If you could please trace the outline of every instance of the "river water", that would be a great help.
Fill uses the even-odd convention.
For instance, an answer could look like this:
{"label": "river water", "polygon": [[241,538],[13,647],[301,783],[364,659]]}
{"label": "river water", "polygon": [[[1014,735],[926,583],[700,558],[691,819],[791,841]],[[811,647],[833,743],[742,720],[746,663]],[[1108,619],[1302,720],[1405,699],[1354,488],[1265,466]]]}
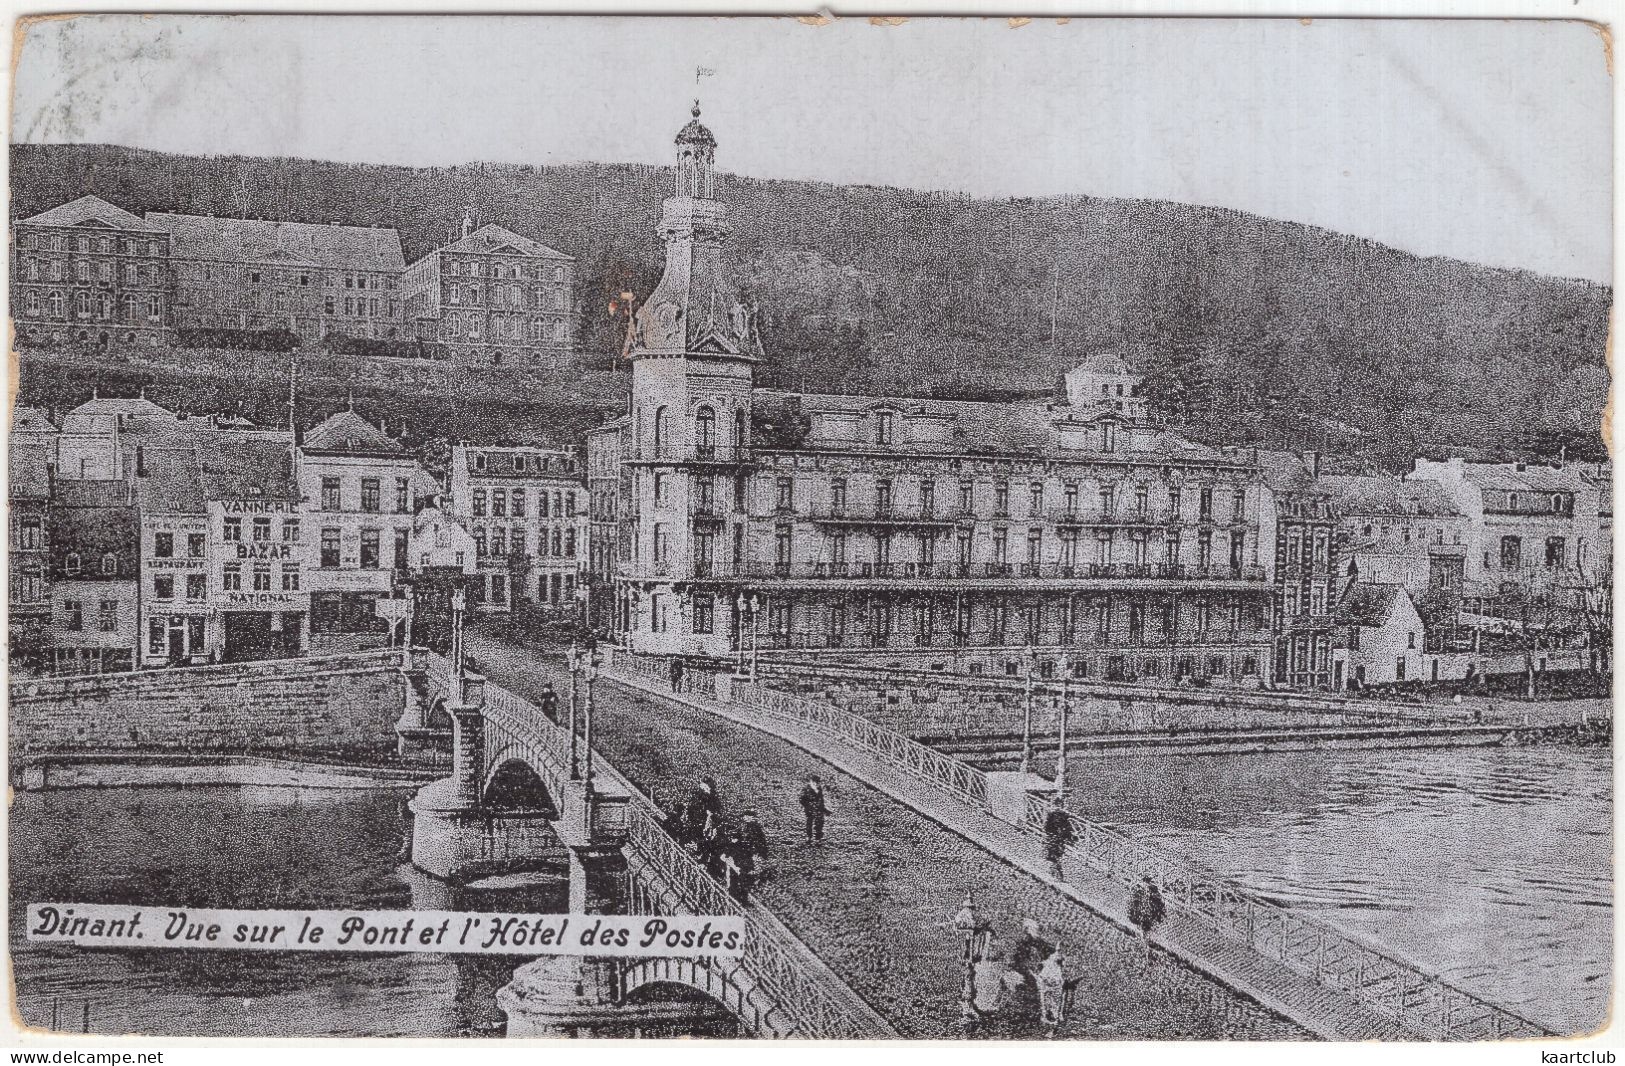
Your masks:
{"label": "river water", "polygon": [[1162,842],[1226,876],[1439,973],[1453,983],[1565,1032],[1588,1032],[1604,1024],[1612,984],[1612,757],[1607,749],[1532,748],[1450,748],[1184,756],[1161,754],[1080,760],[1072,765],[1073,807],[1086,816]]}
{"label": "river water", "polygon": [[[1072,771],[1080,813],[1161,840],[1234,879],[1433,968],[1463,986],[1569,1032],[1599,1027],[1609,997],[1611,952],[1611,757],[1606,751],[1550,748],[1484,749],[1458,748],[1201,756],[1154,755],[1078,761]],[[30,1026],[48,1026],[55,1003],[61,1029],[78,1030],[88,1001],[91,1032],[190,1035],[495,1035],[504,1021],[493,996],[522,959],[418,954],[372,955],[182,951],[111,952],[25,942],[22,917],[29,902],[118,902],[248,908],[563,910],[567,904],[563,882],[521,889],[453,892],[396,861],[402,834],[398,792],[202,787],[18,793],[10,817],[11,920],[18,1009]]]}
{"label": "river water", "polygon": [[22,918],[30,901],[103,902],[229,908],[567,910],[565,882],[517,889],[454,892],[395,860],[403,838],[398,791],[192,787],[18,793],[10,816],[10,912],[18,1010],[30,1026],[48,1027],[55,1003],[61,1029],[80,1031],[88,1000],[91,1032],[205,1036],[264,1035],[414,1036],[498,1035],[504,1019],[493,998],[523,958],[505,957],[158,950],[124,952],[25,942]]}

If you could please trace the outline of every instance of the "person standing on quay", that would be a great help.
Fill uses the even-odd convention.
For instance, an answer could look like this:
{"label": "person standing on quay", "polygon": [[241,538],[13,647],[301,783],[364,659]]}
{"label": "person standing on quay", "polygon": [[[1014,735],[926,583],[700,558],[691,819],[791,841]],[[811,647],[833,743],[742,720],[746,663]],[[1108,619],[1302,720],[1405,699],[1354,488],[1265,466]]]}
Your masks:
{"label": "person standing on quay", "polygon": [[821,842],[823,838],[824,824],[828,809],[824,793],[818,776],[810,774],[800,793],[799,801],[804,811],[806,839],[808,843]]}
{"label": "person standing on quay", "polygon": [[540,708],[544,715],[552,722],[556,724],[560,723],[559,712],[559,699],[551,683],[546,683],[543,688],[540,698]]}
{"label": "person standing on quay", "polygon": [[674,694],[680,692],[684,674],[684,665],[681,659],[674,657],[669,668],[669,677],[671,690]]}

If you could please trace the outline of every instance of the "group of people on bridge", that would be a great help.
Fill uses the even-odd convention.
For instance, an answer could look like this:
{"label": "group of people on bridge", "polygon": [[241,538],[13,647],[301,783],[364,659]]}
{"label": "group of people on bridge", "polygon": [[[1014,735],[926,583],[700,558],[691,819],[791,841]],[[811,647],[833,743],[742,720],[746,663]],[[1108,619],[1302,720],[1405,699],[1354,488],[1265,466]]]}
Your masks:
{"label": "group of people on bridge", "polygon": [[745,903],[751,890],[766,872],[768,853],[766,833],[754,810],[743,810],[737,823],[730,824],[724,819],[722,799],[715,779],[708,775],[700,778],[684,802],[673,802],[665,809],[664,826],[675,839],[696,856],[709,872],[725,885],[735,899]]}

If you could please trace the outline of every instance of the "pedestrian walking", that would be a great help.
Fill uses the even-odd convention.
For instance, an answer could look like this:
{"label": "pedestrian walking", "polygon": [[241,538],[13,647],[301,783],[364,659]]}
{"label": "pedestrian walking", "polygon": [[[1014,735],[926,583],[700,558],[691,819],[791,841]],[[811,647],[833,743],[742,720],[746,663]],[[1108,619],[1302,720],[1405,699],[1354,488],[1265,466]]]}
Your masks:
{"label": "pedestrian walking", "polygon": [[1023,919],[1023,931],[1017,939],[1010,957],[1010,968],[1019,978],[1018,996],[1021,1013],[1025,1016],[1035,1016],[1038,1012],[1038,975],[1044,963],[1056,950],[1055,944],[1043,938],[1040,926],[1036,919],[1030,917]]}
{"label": "pedestrian walking", "polygon": [[1147,963],[1150,958],[1149,932],[1164,918],[1166,911],[1165,903],[1158,887],[1150,876],[1146,875],[1132,888],[1128,911],[1130,922],[1138,929],[1145,948]]}
{"label": "pedestrian walking", "polygon": [[543,714],[551,721],[557,725],[560,721],[558,696],[551,683],[546,683],[543,687],[540,699],[540,708]]}
{"label": "pedestrian walking", "polygon": [[682,659],[674,657],[669,668],[669,676],[671,691],[675,693],[680,692],[685,670]]}
{"label": "pedestrian walking", "polygon": [[764,828],[759,821],[755,812],[747,810],[743,812],[739,832],[742,845],[749,854],[751,861],[751,871],[757,880],[766,873],[768,854],[768,845]]}
{"label": "pedestrian walking", "polygon": [[730,895],[741,903],[747,903],[755,871],[755,855],[750,844],[746,840],[742,831],[736,829],[728,835],[720,850],[725,885]]}
{"label": "pedestrian walking", "polygon": [[1057,792],[1044,822],[1045,855],[1051,874],[1058,880],[1066,880],[1062,863],[1066,847],[1076,840],[1076,834],[1071,818],[1064,808],[1061,796]]}
{"label": "pedestrian walking", "polygon": [[818,776],[810,774],[800,793],[799,800],[805,815],[805,833],[807,843],[821,842],[823,837],[825,817],[828,813],[827,802]]}
{"label": "pedestrian walking", "polygon": [[1057,949],[1045,961],[1039,971],[1037,979],[1041,1021],[1049,1030],[1052,1036],[1065,1019],[1067,984],[1064,956]]}

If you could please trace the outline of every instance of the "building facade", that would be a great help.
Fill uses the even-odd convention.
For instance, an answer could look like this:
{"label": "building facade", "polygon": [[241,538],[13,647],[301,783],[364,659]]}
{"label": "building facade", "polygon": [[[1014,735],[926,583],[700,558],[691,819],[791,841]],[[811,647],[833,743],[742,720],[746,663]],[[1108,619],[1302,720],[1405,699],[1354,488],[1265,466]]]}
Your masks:
{"label": "building facade", "polygon": [[21,344],[91,344],[104,348],[117,344],[155,346],[170,342],[171,312],[170,237],[164,230],[94,196],[85,196],[14,224],[11,309]]}
{"label": "building facade", "polygon": [[451,512],[465,520],[472,534],[478,567],[472,590],[473,602],[487,612],[507,612],[520,602],[567,612],[577,611],[576,590],[588,557],[588,519],[581,458],[575,450],[523,447],[470,446],[461,442],[453,446],[450,474]]}
{"label": "building facade", "polygon": [[76,480],[57,483],[51,503],[49,535],[51,617],[48,637],[53,671],[62,675],[129,671],[135,667],[139,616],[139,519],[131,484],[122,480]]}
{"label": "building facade", "polygon": [[375,644],[389,626],[376,610],[378,600],[392,598],[410,568],[410,542],[421,475],[417,459],[379,426],[372,425],[351,409],[339,412],[307,432],[298,449],[298,494],[303,510],[303,592],[309,596],[309,622],[312,650],[336,651]]}
{"label": "building facade", "polygon": [[633,361],[632,408],[622,459],[615,629],[635,651],[727,658],[743,649],[991,650],[1031,648],[1039,672],[1119,679],[1215,678],[1266,681],[1272,655],[1270,589],[1259,561],[1260,478],[1251,457],[1193,445],[1157,425],[1137,393],[1138,378],[1114,355],[1096,356],[1067,376],[1065,400],[1003,404],[899,398],[783,394],[753,388],[754,369],[763,357],[754,317],[728,278],[721,252],[729,227],[713,174],[715,139],[697,118],[678,134],[674,193],[662,203],[665,276],[635,314],[626,345]]}
{"label": "building facade", "polygon": [[[1346,589],[1338,605],[1338,622],[1342,633],[1334,667],[1336,689],[1344,689],[1424,680],[1424,624],[1406,587],[1394,583],[1354,582]],[[1431,680],[1438,680],[1435,656]]]}
{"label": "building facade", "polygon": [[1399,584],[1418,603],[1438,595],[1458,603],[1468,580],[1472,523],[1469,516],[1436,482],[1404,479],[1389,475],[1328,475],[1320,480],[1338,514],[1337,543],[1345,564],[1345,576],[1379,584]]}
{"label": "building facade", "polygon": [[15,409],[8,453],[9,548],[8,553],[8,646],[13,665],[28,669],[45,669],[44,652],[53,609],[49,595],[50,553],[50,509],[56,460],[56,430],[44,412],[18,405]]}
{"label": "building facade", "polygon": [[572,309],[574,258],[492,223],[474,230],[472,220],[465,218],[460,239],[433,251],[406,269],[401,279],[406,317],[417,337],[445,345],[453,361],[464,365],[561,368],[573,346]]}
{"label": "building facade", "polygon": [[588,563],[583,577],[589,587],[588,620],[592,633],[603,634],[613,630],[616,602],[614,581],[621,562],[621,499],[630,493],[630,468],[624,465],[625,437],[632,420],[627,416],[588,431],[586,449],[588,516]]}
{"label": "building facade", "polygon": [[1324,689],[1333,687],[1333,653],[1336,633],[1335,606],[1341,591],[1340,544],[1337,537],[1336,514],[1331,494],[1320,481],[1319,455],[1263,451],[1259,456],[1263,481],[1261,527],[1264,566],[1272,585],[1275,642],[1274,683],[1298,689]]}
{"label": "building facade", "polygon": [[146,225],[167,235],[174,288],[174,324],[177,330],[290,331],[309,344],[333,335],[373,339],[401,339],[406,336],[399,285],[404,263],[399,236],[393,228],[349,226],[148,212]]}

